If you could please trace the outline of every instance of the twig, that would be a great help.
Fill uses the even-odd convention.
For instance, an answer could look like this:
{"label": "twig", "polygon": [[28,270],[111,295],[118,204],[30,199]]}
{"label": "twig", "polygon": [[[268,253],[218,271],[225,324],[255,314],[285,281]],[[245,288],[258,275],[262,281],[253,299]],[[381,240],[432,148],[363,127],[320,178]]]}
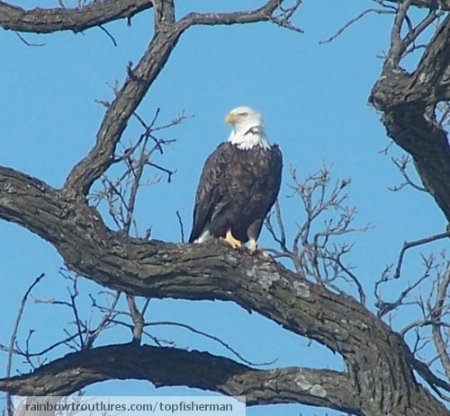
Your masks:
{"label": "twig", "polygon": [[265,225],[275,242],[278,243],[283,253],[287,253],[289,251],[286,244],[286,235],[284,225],[282,220],[281,209],[277,198],[274,205],[274,209],[276,222],[279,232],[279,237],[277,234],[271,222],[271,214],[267,217],[265,221]]}
{"label": "twig", "polygon": [[178,171],[174,170],[173,171],[163,167],[155,163],[151,162],[147,162],[146,164],[155,168],[167,174],[167,182],[170,183],[171,183],[171,179],[173,175]]}
{"label": "twig", "polygon": [[[10,377],[11,373],[12,364],[12,360],[14,352],[14,344],[16,343],[19,326],[20,322],[22,318],[25,306],[28,298],[31,292],[38,283],[42,280],[46,273],[42,273],[37,277],[36,277],[32,283],[28,288],[22,298],[18,310],[11,334],[8,349],[8,356],[6,366],[6,377]],[[6,397],[7,406],[6,407],[8,416],[13,416],[13,407],[10,394],[11,393],[7,392]]]}
{"label": "twig", "polygon": [[441,10],[440,5],[438,9],[432,8],[424,19],[418,24],[414,27],[409,29],[408,33],[403,41],[405,45],[405,49],[409,47],[417,38],[420,34],[430,26],[435,20],[441,16]]}
{"label": "twig", "polygon": [[398,279],[401,274],[401,270],[403,261],[406,251],[411,248],[426,244],[442,239],[450,237],[450,231],[442,233],[427,237],[417,240],[409,242],[405,241],[399,255],[394,275],[394,279]]}
{"label": "twig", "polygon": [[42,47],[46,45],[46,43],[31,43],[26,40],[19,32],[15,32],[15,33],[20,40],[27,46],[34,47]]}
{"label": "twig", "polygon": [[[157,148],[163,155],[163,149],[158,139],[150,134],[157,129],[154,126],[159,116],[160,112],[160,108],[157,108],[150,124],[148,125],[140,115],[136,111],[132,114],[145,129],[136,143],[133,148],[130,149],[132,154],[140,145],[145,138],[150,138],[154,141]],[[170,127],[172,125],[168,125],[166,128]]]}
{"label": "twig", "polygon": [[185,243],[184,225],[180,214],[178,210],[177,209],[176,214],[178,221],[178,223],[180,228],[181,238],[181,242],[184,243]]}
{"label": "twig", "polygon": [[[87,336],[85,342],[86,348],[90,348],[93,346],[94,342],[100,334],[106,327],[110,321],[112,316],[115,312],[116,307],[122,292],[116,291],[112,304],[105,310],[102,318],[97,326],[94,330],[87,332]],[[95,302],[94,305],[95,307]]]}
{"label": "twig", "polygon": [[112,35],[103,25],[102,25],[97,26],[110,38],[113,43],[113,44],[116,48],[118,45],[115,39]]}
{"label": "twig", "polygon": [[441,331],[442,316],[444,307],[444,302],[448,295],[447,294],[450,283],[450,263],[448,261],[444,277],[438,286],[435,305],[431,311],[431,315],[433,319],[432,328],[432,332],[434,343],[438,352],[438,356],[447,377],[450,379],[450,358],[448,355],[448,345],[444,341]]}
{"label": "twig", "polygon": [[357,288],[360,303],[365,306],[366,301],[366,297],[364,289],[360,282],[358,278],[355,274],[351,272],[349,268],[344,265],[341,261],[339,257],[337,258],[329,258],[334,261],[351,280],[355,285]]}
{"label": "twig", "polygon": [[374,9],[367,9],[348,21],[341,27],[337,30],[335,34],[324,40],[320,41],[319,40],[319,44],[331,43],[333,41],[352,25],[363,18],[365,16],[370,13],[383,14],[393,14],[396,12],[392,10]]}
{"label": "twig", "polygon": [[422,276],[414,283],[406,288],[401,292],[396,300],[392,302],[386,302],[382,300],[380,295],[377,293],[378,287],[381,281],[377,282],[376,287],[376,296],[377,300],[375,306],[379,309],[376,315],[380,318],[395,309],[402,305],[405,305],[404,300],[412,291],[414,289],[420,285],[423,281],[429,277],[429,271],[430,265],[426,265],[426,269]]}
{"label": "twig", "polygon": [[[27,339],[26,346],[26,351],[23,350],[17,346],[14,350],[14,354],[21,356],[27,359],[28,363],[31,358],[39,357],[43,356],[54,349],[62,345],[67,345],[67,343],[72,341],[79,336],[75,334],[68,336],[68,337],[56,342],[53,344],[39,351],[35,352],[30,352],[28,348],[29,340],[31,336],[34,331],[30,331]],[[6,346],[0,345],[0,349],[7,350]]]}
{"label": "twig", "polygon": [[402,157],[398,158],[392,158],[392,161],[399,170],[404,178],[405,182],[397,186],[387,188],[394,192],[396,192],[402,189],[408,185],[421,192],[429,192],[424,187],[416,184],[409,176],[407,172],[407,168],[410,162],[411,162],[411,158],[407,155],[403,155]]}
{"label": "twig", "polygon": [[154,322],[144,324],[148,327],[153,326],[174,326],[183,328],[209,339],[213,340],[221,345],[231,352],[243,362],[249,365],[258,366],[264,366],[273,364],[278,360],[274,360],[270,362],[256,363],[247,360],[240,354],[228,344],[217,337],[209,334],[203,331],[198,330],[193,327],[189,325],[175,322],[167,321],[163,321],[159,322]]}

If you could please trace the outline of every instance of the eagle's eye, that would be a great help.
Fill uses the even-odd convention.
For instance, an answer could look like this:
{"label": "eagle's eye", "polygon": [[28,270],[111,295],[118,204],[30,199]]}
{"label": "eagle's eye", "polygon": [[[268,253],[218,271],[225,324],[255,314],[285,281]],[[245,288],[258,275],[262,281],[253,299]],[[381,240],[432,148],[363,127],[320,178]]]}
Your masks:
{"label": "eagle's eye", "polygon": [[241,112],[243,113],[239,113],[239,117],[240,116],[244,118],[245,118],[249,115],[248,114],[247,112]]}

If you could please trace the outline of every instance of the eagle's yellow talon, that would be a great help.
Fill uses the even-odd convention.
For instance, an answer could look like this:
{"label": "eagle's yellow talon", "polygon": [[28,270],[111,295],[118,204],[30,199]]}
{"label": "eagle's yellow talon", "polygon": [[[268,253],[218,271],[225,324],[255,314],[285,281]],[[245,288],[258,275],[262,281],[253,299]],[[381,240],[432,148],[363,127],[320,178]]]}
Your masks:
{"label": "eagle's yellow talon", "polygon": [[259,255],[263,258],[267,260],[271,258],[270,257],[269,254],[265,251],[259,249],[257,245],[256,240],[253,238],[249,239],[248,248],[250,252],[250,254],[255,255]]}
{"label": "eagle's yellow talon", "polygon": [[253,254],[255,254],[256,253],[258,249],[256,241],[254,238],[252,238],[249,240],[248,247],[249,251]]}
{"label": "eagle's yellow talon", "polygon": [[242,242],[234,238],[234,237],[232,234],[231,230],[228,230],[225,237],[221,239],[229,245],[234,249],[237,249],[242,247]]}
{"label": "eagle's yellow talon", "polygon": [[270,256],[268,252],[264,251],[260,251],[261,255],[262,256],[264,260],[270,260]]}

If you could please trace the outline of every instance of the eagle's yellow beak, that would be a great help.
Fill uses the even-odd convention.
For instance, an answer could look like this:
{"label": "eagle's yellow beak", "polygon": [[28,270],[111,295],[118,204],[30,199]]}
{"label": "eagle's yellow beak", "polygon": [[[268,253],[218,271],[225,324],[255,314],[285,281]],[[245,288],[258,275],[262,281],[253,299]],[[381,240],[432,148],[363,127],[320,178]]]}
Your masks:
{"label": "eagle's yellow beak", "polygon": [[225,121],[225,123],[232,124],[234,124],[236,120],[236,116],[235,113],[231,112],[226,116]]}

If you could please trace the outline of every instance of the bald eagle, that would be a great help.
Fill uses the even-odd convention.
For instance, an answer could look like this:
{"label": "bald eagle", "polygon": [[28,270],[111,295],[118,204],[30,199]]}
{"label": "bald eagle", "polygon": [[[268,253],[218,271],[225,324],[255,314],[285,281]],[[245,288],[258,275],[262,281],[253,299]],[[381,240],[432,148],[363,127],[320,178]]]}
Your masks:
{"label": "bald eagle", "polygon": [[232,125],[232,131],[227,141],[220,144],[212,154],[207,158],[201,174],[196,195],[193,217],[193,224],[189,242],[201,243],[212,238],[221,238],[234,248],[238,248],[248,241],[248,249],[254,253],[257,249],[257,240],[266,216],[276,199],[280,188],[282,165],[282,155],[277,145],[270,145],[265,132],[261,115],[249,107],[239,107],[232,110],[225,118],[225,122]]}

